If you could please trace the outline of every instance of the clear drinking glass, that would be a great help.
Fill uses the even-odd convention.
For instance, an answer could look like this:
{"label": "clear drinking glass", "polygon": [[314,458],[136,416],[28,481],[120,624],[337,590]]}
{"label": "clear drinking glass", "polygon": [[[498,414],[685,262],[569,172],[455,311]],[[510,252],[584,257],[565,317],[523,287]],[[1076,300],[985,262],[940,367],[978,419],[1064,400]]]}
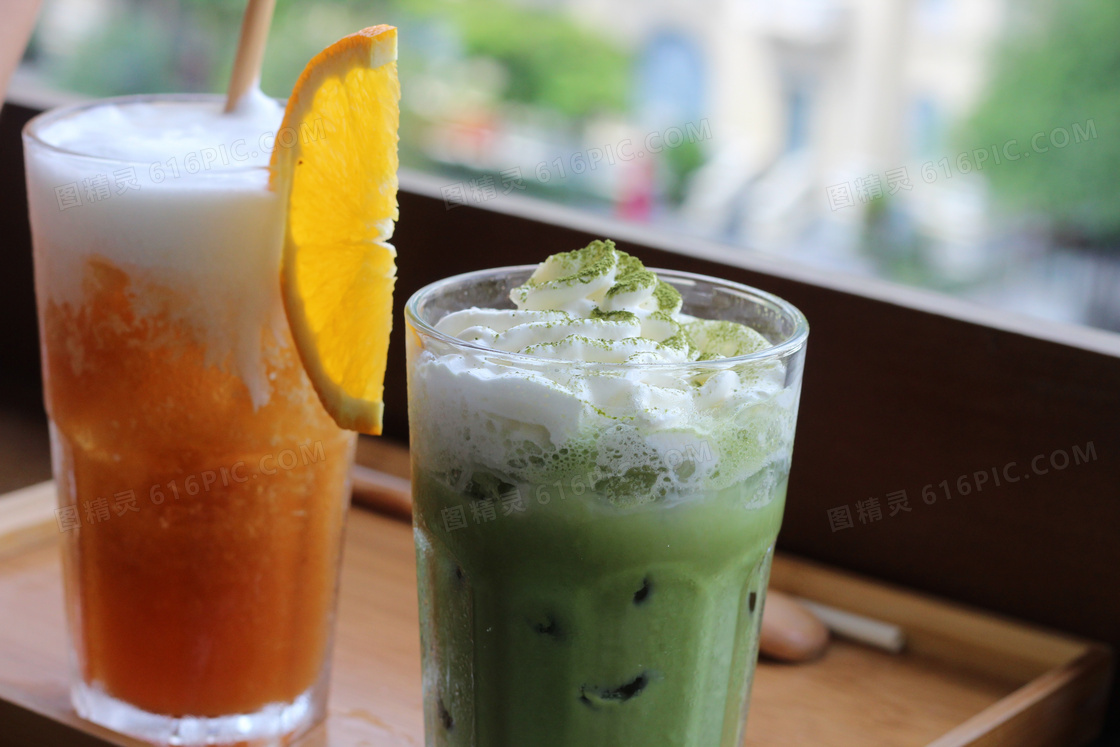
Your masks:
{"label": "clear drinking glass", "polygon": [[268,168],[242,166],[227,150],[247,153],[271,133],[247,132],[242,143],[223,143],[226,164],[197,151],[154,163],[90,156],[80,146],[55,147],[43,135],[51,125],[103,113],[102,106],[222,107],[221,97],[162,96],[117,99],[46,113],[28,123],[24,137],[46,407],[49,414],[73,669],[72,702],[82,717],[127,734],[162,743],[197,744],[270,741],[306,729],[324,716],[341,546],[355,436],[338,428],[317,400],[289,335],[277,286],[284,209],[268,185]]}
{"label": "clear drinking glass", "polygon": [[[426,738],[428,747],[585,747],[592,745],[735,747],[741,745],[771,558],[783,511],[808,327],[803,315],[786,301],[745,286],[681,272],[656,271],[681,292],[686,315],[749,324],[773,344],[768,350],[742,357],[684,364],[610,364],[550,359],[493,350],[444,335],[433,326],[444,314],[470,307],[512,308],[508,291],[526,280],[534,268],[514,266],[453,277],[423,288],[407,304],[410,429],[420,598]],[[746,390],[741,396],[701,405],[664,421],[628,417],[627,399],[610,399],[609,393],[641,390],[614,386],[626,378],[657,387],[669,398],[718,389],[732,371]],[[604,395],[609,417],[580,410],[568,393],[577,379]],[[558,431],[572,436],[556,444]]]}

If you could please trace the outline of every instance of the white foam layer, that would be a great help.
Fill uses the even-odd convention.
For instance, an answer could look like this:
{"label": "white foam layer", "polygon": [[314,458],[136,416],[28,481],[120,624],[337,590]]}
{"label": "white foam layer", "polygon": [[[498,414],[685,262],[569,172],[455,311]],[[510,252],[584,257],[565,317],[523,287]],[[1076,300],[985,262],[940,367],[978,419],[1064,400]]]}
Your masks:
{"label": "white foam layer", "polygon": [[228,114],[223,113],[224,99],[212,96],[203,101],[166,99],[145,103],[107,104],[85,109],[69,116],[59,117],[37,131],[39,138],[54,147],[96,157],[135,162],[145,166],[175,158],[182,160],[192,153],[197,154],[200,164],[206,159],[206,170],[222,170],[250,166],[267,166],[271,153],[270,141],[281,124],[283,109],[280,104],[256,89],[241,99],[235,111]]}
{"label": "white foam layer", "polygon": [[137,288],[159,286],[176,295],[174,304],[140,295],[133,300],[139,314],[167,313],[172,322],[183,322],[204,346],[211,364],[228,367],[245,381],[255,405],[267,403],[271,393],[261,350],[265,334],[283,341],[284,321],[277,279],[283,224],[282,207],[276,194],[268,189],[267,162],[283,112],[279,104],[258,94],[246,98],[236,113],[224,116],[219,96],[205,101],[164,100],[109,103],[58,117],[35,131],[48,145],[85,155],[58,152],[28,139],[26,147],[29,202],[34,235],[37,293],[40,303],[69,304],[78,309],[86,300],[83,284],[90,258],[103,258],[126,272]]}
{"label": "white foam layer", "polygon": [[[770,345],[759,333],[737,325],[707,322],[680,313],[680,296],[654,279],[636,277],[631,258],[610,248],[593,256],[549,258],[527,284],[510,292],[517,309],[468,309],[446,315],[435,327],[447,335],[485,345],[491,351],[433,345],[418,353],[412,367],[410,419],[418,434],[412,441],[423,463],[448,465],[468,472],[481,467],[514,482],[550,483],[574,472],[594,472],[593,479],[613,500],[630,503],[724,487],[740,482],[769,464],[789,462],[797,400],[796,386],[787,389],[785,364],[777,360],[720,362]],[[530,354],[534,359],[512,359],[502,353]],[[557,273],[557,266],[566,262],[565,274]]]}

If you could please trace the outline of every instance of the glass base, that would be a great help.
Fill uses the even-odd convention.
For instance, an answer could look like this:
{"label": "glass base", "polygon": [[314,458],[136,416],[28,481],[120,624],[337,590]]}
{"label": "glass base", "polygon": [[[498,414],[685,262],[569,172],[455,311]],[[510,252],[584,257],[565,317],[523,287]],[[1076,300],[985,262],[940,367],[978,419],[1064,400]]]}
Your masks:
{"label": "glass base", "polygon": [[187,747],[230,744],[249,742],[258,746],[286,744],[291,738],[308,730],[318,720],[311,688],[300,695],[293,702],[270,704],[253,713],[213,717],[173,717],[147,712],[115,698],[82,681],[71,686],[71,700],[80,717],[115,731],[150,742]]}

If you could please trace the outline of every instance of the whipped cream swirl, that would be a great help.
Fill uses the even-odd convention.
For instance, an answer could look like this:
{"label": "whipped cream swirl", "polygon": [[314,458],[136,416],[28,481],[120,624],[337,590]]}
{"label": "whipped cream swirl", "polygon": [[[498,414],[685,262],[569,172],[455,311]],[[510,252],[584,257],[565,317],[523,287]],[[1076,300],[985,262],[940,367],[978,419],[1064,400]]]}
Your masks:
{"label": "whipped cream swirl", "polygon": [[755,330],[732,322],[699,320],[681,313],[682,300],[678,291],[644,267],[638,259],[617,249],[610,240],[593,242],[583,249],[554,255],[545,260],[524,285],[514,288],[509,295],[517,310],[472,308],[449,314],[437,323],[437,329],[451,336],[503,351],[573,361],[623,364],[677,363],[737,356],[765,349],[770,343]]}

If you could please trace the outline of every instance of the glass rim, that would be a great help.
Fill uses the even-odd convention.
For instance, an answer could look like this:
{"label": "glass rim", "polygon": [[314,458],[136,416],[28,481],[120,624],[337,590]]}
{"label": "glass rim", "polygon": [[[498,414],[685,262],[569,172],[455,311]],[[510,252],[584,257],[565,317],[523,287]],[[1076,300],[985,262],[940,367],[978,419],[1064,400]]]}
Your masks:
{"label": "glass rim", "polygon": [[[101,106],[143,103],[155,101],[188,102],[206,102],[223,103],[226,97],[222,94],[204,93],[148,93],[99,98],[85,102],[52,108],[34,116],[22,127],[21,134],[23,139],[54,153],[97,163],[139,166],[151,166],[153,162],[99,155],[59,146],[45,140],[39,131],[63,118]],[[268,165],[246,165],[216,170],[201,170],[190,175],[197,178],[205,171],[208,176],[217,177],[270,170]]]}
{"label": "glass rim", "polygon": [[704,283],[733,290],[769,304],[794,321],[794,328],[788,336],[762,350],[739,356],[701,361],[643,363],[623,363],[576,361],[505,351],[455,337],[439,331],[420,316],[419,307],[421,302],[455,283],[520,272],[530,272],[537,268],[538,264],[525,264],[477,270],[447,277],[424,286],[411,295],[404,307],[406,322],[420,333],[451,345],[538,365],[542,363],[559,363],[611,369],[644,370],[657,370],[691,368],[725,368],[732,365],[778,359],[801,350],[805,346],[809,332],[808,320],[796,306],[776,295],[748,285],[696,273],[658,268],[648,268],[663,280],[673,279]]}

